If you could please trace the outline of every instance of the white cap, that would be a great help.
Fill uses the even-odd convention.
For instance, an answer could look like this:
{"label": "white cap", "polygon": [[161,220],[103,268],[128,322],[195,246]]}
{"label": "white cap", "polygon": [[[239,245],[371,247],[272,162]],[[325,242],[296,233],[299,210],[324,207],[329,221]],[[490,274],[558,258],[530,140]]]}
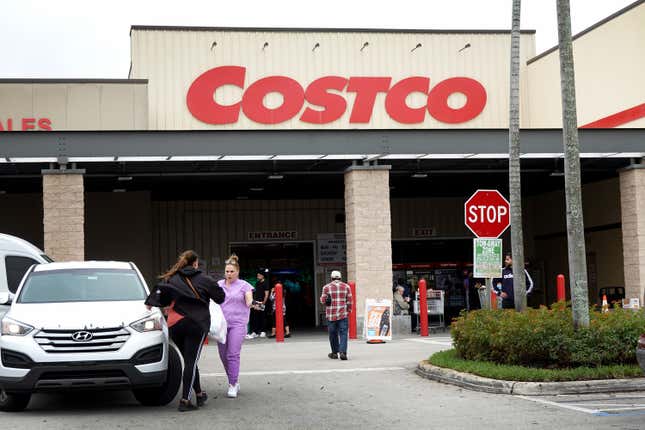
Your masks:
{"label": "white cap", "polygon": [[341,275],[340,271],[335,270],[331,272],[331,279],[341,279]]}

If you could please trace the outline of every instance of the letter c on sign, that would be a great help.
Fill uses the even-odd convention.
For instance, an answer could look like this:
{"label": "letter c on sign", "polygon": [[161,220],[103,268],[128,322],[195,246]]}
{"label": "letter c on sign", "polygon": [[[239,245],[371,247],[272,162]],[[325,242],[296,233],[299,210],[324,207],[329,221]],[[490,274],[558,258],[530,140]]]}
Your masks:
{"label": "letter c on sign", "polygon": [[188,91],[186,100],[188,109],[194,117],[203,122],[210,124],[228,124],[237,122],[239,116],[240,106],[240,102],[227,106],[218,104],[214,99],[215,92],[220,87],[224,85],[233,85],[243,88],[244,84],[246,67],[236,66],[224,66],[211,69],[201,75],[193,82]]}
{"label": "letter c on sign", "polygon": [[[242,104],[242,108],[245,115],[250,119],[256,122],[264,124],[275,124],[284,122],[294,117],[300,110],[304,103],[304,91],[298,82],[293,79],[282,76],[271,76],[259,80],[252,84],[246,91],[243,97]],[[265,96],[273,92],[279,92],[283,97],[283,102],[279,107],[272,109],[266,107],[263,102]]]}
{"label": "letter c on sign", "polygon": [[[435,86],[430,92],[428,96],[428,110],[432,117],[441,122],[454,124],[466,122],[478,116],[483,110],[486,104],[487,98],[486,90],[480,83],[473,79],[462,77],[457,77],[444,80]],[[467,100],[464,106],[455,110],[448,105],[448,97],[454,93],[461,93],[465,95]]]}
{"label": "letter c on sign", "polygon": [[386,110],[390,117],[399,123],[408,124],[423,123],[425,116],[425,107],[417,108],[410,108],[406,103],[406,99],[408,95],[414,92],[419,92],[425,95],[428,94],[430,79],[426,77],[412,77],[401,80],[397,83],[388,91],[385,102]]}

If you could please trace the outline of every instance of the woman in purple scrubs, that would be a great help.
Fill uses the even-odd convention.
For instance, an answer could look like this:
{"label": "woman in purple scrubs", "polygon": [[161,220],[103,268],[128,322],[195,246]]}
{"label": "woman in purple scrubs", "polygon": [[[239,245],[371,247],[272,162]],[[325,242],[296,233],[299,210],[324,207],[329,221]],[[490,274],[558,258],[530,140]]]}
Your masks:
{"label": "woman in purple scrubs", "polygon": [[225,291],[225,301],[220,305],[227,323],[227,336],[225,345],[218,342],[219,354],[227,375],[229,384],[227,396],[231,398],[237,397],[240,387],[238,380],[240,364],[240,354],[243,341],[247,332],[250,310],[253,301],[252,292],[252,285],[238,278],[240,269],[238,257],[233,253],[226,262],[225,271],[225,279],[218,281],[218,285]]}

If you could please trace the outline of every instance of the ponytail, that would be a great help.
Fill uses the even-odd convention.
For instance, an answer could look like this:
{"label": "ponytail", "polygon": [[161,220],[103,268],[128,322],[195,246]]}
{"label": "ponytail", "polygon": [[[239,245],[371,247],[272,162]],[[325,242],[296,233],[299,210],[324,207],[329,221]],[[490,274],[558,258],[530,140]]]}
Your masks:
{"label": "ponytail", "polygon": [[199,257],[195,251],[191,250],[186,250],[180,254],[176,263],[165,273],[159,276],[159,279],[164,279],[162,280],[167,281],[179,271],[185,267],[192,265]]}

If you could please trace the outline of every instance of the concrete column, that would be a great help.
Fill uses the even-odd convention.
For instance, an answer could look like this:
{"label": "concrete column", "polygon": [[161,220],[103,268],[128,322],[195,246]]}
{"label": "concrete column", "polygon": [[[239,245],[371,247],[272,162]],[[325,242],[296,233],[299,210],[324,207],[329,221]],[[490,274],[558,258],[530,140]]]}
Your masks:
{"label": "concrete column", "polygon": [[42,171],[43,177],[43,200],[44,252],[56,261],[83,261],[85,256],[84,235],[84,187],[83,178],[84,170],[51,169]]}
{"label": "concrete column", "polygon": [[626,298],[640,297],[642,307],[645,288],[645,165],[634,165],[620,171],[620,191],[623,246],[623,257]]}
{"label": "concrete column", "polygon": [[392,271],[391,226],[389,177],[390,166],[352,166],[345,171],[345,202],[347,257],[347,280],[357,281],[357,302],[358,332],[361,333],[366,298],[383,298],[392,299]]}

